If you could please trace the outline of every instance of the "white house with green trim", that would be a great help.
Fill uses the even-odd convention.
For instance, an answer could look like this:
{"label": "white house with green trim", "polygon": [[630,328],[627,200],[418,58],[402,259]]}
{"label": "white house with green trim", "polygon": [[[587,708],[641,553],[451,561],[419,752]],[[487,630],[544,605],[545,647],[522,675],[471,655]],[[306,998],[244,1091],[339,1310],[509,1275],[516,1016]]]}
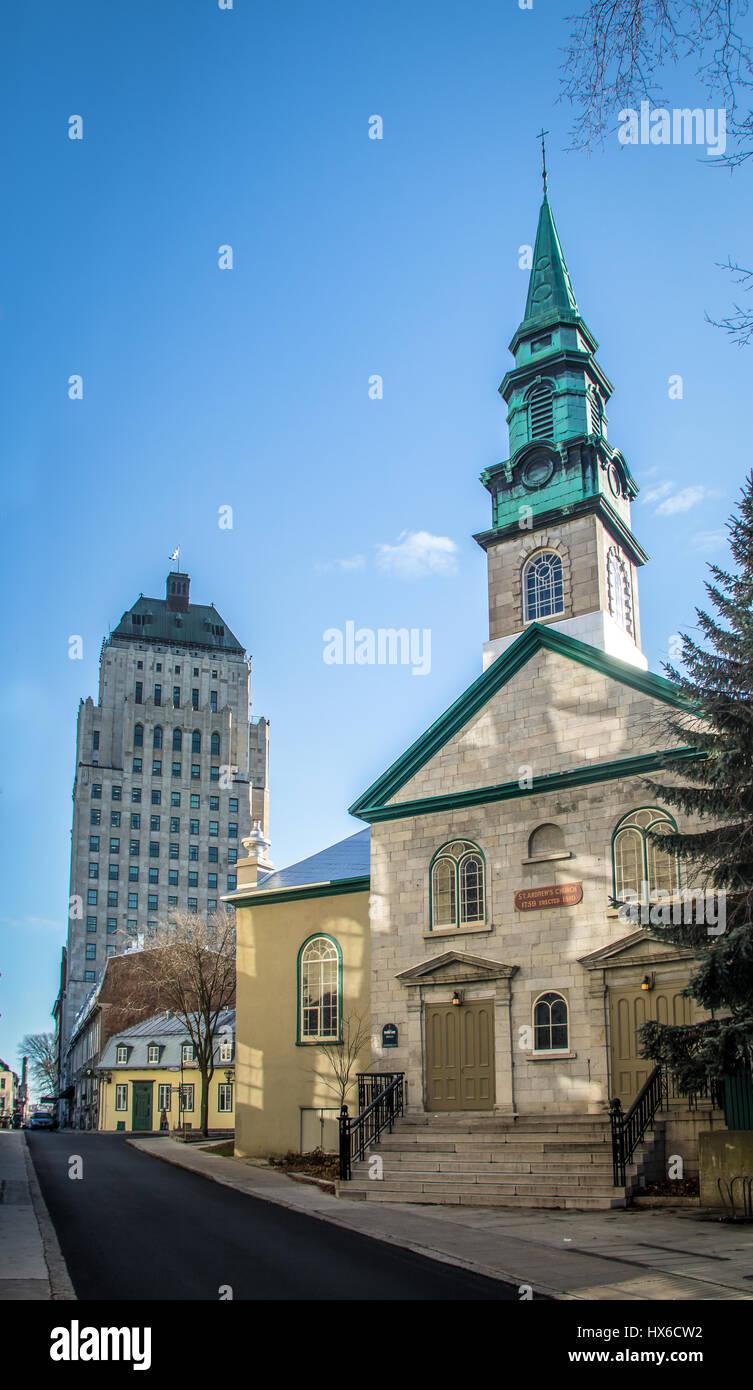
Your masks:
{"label": "white house with green trim", "polygon": [[[370,923],[373,1066],[406,1073],[407,1115],[383,1142],[384,1175],[378,1184],[357,1164],[350,1193],[404,1200],[602,1206],[625,1201],[625,1184],[613,1180],[609,1101],[618,1096],[627,1111],[654,1068],[640,1056],[637,1029],[649,1018],[681,1023],[695,1016],[685,990],[693,957],[618,916],[618,904],[635,895],[677,894],[682,887],[678,862],[649,839],[647,831],[675,829],[673,817],[646,787],[645,778],[699,755],[668,732],[666,716],[683,705],[673,684],[649,672],[640,644],[637,574],[647,557],[631,531],[630,504],[638,490],[622,454],[608,442],[606,407],[613,388],[595,359],[596,342],[580,316],[546,194],[540,216],[524,320],[511,341],[515,362],[499,389],[508,407],[511,457],[481,475],[492,497],[493,527],[475,537],[488,559],[490,632],[482,675],[350,808],[371,827]],[[667,1155],[680,1155],[687,1175],[697,1167],[697,1130],[717,1121],[706,1100],[690,1111],[686,1101],[666,1099],[635,1158],[651,1159],[661,1177]],[[380,1046],[384,1025],[393,1046]]]}

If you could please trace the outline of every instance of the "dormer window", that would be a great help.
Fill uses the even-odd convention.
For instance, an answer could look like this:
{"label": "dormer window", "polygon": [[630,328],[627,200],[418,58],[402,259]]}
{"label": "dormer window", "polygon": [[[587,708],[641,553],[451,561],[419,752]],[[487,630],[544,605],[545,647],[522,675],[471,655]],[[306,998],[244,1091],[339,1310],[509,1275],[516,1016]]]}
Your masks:
{"label": "dormer window", "polygon": [[160,1045],[152,1043],[147,1046],[147,1062],[150,1064],[158,1063],[160,1058]]}
{"label": "dormer window", "polygon": [[128,1047],[124,1045],[118,1045],[116,1051],[116,1062],[119,1064],[123,1064],[127,1063],[128,1057]]}

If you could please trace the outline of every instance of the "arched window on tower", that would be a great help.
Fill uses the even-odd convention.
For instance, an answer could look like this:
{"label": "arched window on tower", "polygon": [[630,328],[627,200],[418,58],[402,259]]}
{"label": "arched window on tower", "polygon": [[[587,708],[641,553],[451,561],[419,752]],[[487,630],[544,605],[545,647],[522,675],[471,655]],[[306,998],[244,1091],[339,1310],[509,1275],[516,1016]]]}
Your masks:
{"label": "arched window on tower", "polygon": [[629,580],[624,558],[616,547],[610,547],[607,558],[607,576],[609,612],[617,624],[629,634],[633,635],[632,609]]}
{"label": "arched window on tower", "polygon": [[174,752],[180,752],[182,749],[182,731],[178,729],[173,730],[172,747]]}
{"label": "arched window on tower", "polygon": [[210,748],[210,753],[212,757],[220,757],[220,735],[216,732],[211,733]]}
{"label": "arched window on tower", "polygon": [[527,398],[529,421],[529,435],[531,439],[552,439],[554,431],[553,422],[553,392],[551,384],[547,382],[539,382],[529,392]]}
{"label": "arched window on tower", "polygon": [[134,728],[134,747],[143,747],[144,739],[144,728],[142,724],[137,723]]}
{"label": "arched window on tower", "polygon": [[199,730],[194,730],[192,733],[192,745],[191,750],[193,754],[197,754],[201,752],[201,734]]}
{"label": "arched window on tower", "polygon": [[163,745],[163,730],[161,726],[155,726],[153,733],[153,749],[162,749]]}
{"label": "arched window on tower", "polygon": [[555,551],[541,551],[532,556],[523,567],[522,580],[524,615],[524,622],[534,621],[564,612],[564,592],[562,559]]}

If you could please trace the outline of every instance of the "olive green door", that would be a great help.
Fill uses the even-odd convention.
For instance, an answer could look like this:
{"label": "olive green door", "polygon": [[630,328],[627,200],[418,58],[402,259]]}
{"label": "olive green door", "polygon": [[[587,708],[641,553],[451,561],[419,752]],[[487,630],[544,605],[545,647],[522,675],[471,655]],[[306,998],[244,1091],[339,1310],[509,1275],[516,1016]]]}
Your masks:
{"label": "olive green door", "polygon": [[655,1062],[640,1056],[639,1029],[647,1022],[652,1020],[667,1024],[686,1025],[703,1016],[690,999],[683,997],[683,984],[677,983],[646,990],[639,988],[610,990],[612,1046],[612,1065],[611,1098],[620,1098],[624,1109],[628,1108],[654,1068]]}
{"label": "olive green door", "polygon": [[150,1131],[153,1127],[153,1082],[142,1082],[132,1082],[132,1130],[137,1131]]}
{"label": "olive green door", "polygon": [[479,1000],[456,1006],[449,1004],[425,1006],[426,1107],[430,1110],[487,1110],[493,1108],[495,1092],[494,1083],[494,1006],[492,1000]]}

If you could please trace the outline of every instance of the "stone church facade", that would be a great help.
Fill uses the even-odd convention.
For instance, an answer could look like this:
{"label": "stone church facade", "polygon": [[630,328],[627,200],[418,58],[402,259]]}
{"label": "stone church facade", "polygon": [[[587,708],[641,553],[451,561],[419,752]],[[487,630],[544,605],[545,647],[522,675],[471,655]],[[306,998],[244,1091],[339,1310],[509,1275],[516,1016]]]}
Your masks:
{"label": "stone church facade", "polygon": [[[510,458],[481,474],[492,499],[492,527],[475,538],[488,557],[490,635],[481,676],[350,808],[371,826],[371,994],[375,1068],[406,1073],[408,1116],[434,1113],[496,1116],[605,1116],[610,1098],[618,1095],[627,1110],[653,1066],[639,1056],[638,1027],[649,1018],[680,1023],[695,1017],[693,1002],[682,996],[694,963],[689,953],[658,942],[617,913],[630,894],[678,894],[685,886],[678,862],[649,839],[647,831],[676,829],[675,817],[645,785],[669,749],[679,764],[694,753],[666,730],[667,716],[683,706],[671,682],[649,673],[640,644],[637,573],[648,558],[631,530],[630,504],[639,491],[622,454],[607,439],[606,408],[612,389],[595,356],[597,344],[580,315],[546,193],[539,221],[525,316],[510,345],[516,362],[499,387],[508,408]],[[698,1116],[677,1100],[671,1119],[693,1169]],[[397,1044],[386,1050],[380,1044],[384,1025]]]}

